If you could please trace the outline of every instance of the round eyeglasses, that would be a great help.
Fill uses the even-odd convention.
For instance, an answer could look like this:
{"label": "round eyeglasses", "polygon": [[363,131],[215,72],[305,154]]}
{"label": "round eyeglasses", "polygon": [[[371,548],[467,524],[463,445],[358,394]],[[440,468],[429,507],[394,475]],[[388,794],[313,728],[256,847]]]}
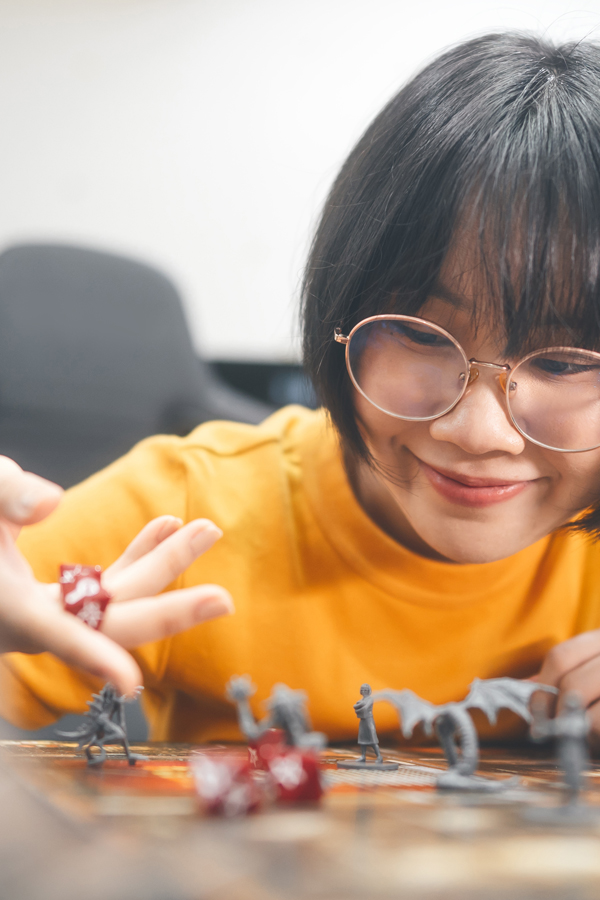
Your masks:
{"label": "round eyeglasses", "polygon": [[363,397],[379,410],[391,416],[408,421],[429,421],[445,415],[461,400],[470,384],[478,378],[481,367],[496,370],[499,386],[505,395],[508,413],[515,428],[527,439],[544,448],[564,452],[582,452],[600,447],[600,352],[564,347],[545,348],[526,355],[513,366],[469,359],[456,339],[441,327],[421,318],[401,315],[378,315],[361,320],[346,336],[337,328],[333,338],[346,346],[346,365],[353,384]]}

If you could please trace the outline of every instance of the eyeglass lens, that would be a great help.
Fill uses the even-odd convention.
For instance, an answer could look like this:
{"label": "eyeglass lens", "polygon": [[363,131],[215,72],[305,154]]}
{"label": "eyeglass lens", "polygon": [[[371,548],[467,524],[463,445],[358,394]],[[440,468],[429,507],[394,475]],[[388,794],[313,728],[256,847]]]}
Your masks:
{"label": "eyeglass lens", "polygon": [[508,395],[509,406],[514,422],[525,435],[548,447],[563,450],[584,450],[600,446],[600,356],[592,355],[580,350],[566,351],[553,350],[539,353],[520,363],[511,374]]}
{"label": "eyeglass lens", "polygon": [[[348,345],[348,365],[355,384],[368,400],[381,410],[395,417],[412,420],[427,420],[443,415],[455,404],[463,391],[468,374],[468,361],[459,346],[434,324],[398,317],[367,322],[354,332]],[[511,373],[508,394],[508,407],[514,423],[525,436],[549,448],[560,450],[584,450],[600,446],[600,356],[581,350],[553,350],[540,352],[524,359]]]}

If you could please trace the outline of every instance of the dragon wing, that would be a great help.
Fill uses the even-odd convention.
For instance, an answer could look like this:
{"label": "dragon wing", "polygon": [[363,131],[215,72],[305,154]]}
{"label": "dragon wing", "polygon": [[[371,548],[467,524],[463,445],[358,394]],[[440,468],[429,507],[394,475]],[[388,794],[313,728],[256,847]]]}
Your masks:
{"label": "dragon wing", "polygon": [[398,690],[386,689],[372,694],[373,701],[389,701],[396,709],[402,724],[402,731],[405,738],[410,738],[417,723],[422,723],[427,735],[431,735],[433,723],[439,712],[439,707],[421,698],[409,689]]}
{"label": "dragon wing", "polygon": [[511,710],[528,722],[532,722],[532,716],[529,709],[529,703],[532,695],[537,691],[545,691],[551,693],[558,693],[556,688],[536,682],[520,680],[508,677],[503,677],[492,679],[474,679],[470,687],[469,695],[459,704],[465,708],[478,708],[483,711],[492,725],[496,724],[498,710],[505,708]]}

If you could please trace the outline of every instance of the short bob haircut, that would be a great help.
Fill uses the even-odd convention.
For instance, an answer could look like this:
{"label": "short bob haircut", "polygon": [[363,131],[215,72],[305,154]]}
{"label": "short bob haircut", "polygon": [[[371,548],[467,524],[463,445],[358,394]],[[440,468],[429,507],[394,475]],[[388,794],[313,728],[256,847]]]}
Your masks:
{"label": "short bob haircut", "polygon": [[[558,46],[528,34],[503,33],[486,35],[454,47],[429,64],[398,93],[370,125],[346,161],[331,190],[312,245],[303,285],[303,344],[306,369],[340,436],[346,453],[370,460],[356,422],[350,380],[346,373],[343,347],[333,341],[335,327],[346,333],[366,316],[387,312],[417,314],[433,288],[453,238],[465,223],[475,237],[487,288],[481,295],[486,319],[504,332],[506,356],[514,359],[534,348],[564,343],[595,350],[600,348],[600,46],[586,41]],[[600,534],[600,508],[580,519],[576,526]]]}

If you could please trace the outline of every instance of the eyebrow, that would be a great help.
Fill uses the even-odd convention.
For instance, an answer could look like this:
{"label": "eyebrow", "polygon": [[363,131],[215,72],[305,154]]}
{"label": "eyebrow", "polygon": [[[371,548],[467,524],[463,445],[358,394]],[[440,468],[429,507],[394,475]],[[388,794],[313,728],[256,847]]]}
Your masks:
{"label": "eyebrow", "polygon": [[453,291],[442,283],[437,281],[433,286],[430,292],[430,295],[447,302],[455,308],[458,309],[462,309],[469,305],[467,300],[464,296]]}

